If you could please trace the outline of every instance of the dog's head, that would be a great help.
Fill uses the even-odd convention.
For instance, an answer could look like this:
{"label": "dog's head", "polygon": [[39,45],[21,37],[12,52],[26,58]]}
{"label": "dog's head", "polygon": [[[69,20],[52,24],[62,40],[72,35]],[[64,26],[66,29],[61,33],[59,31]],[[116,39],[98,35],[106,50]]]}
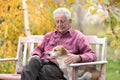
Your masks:
{"label": "dog's head", "polygon": [[57,58],[58,57],[62,56],[66,56],[68,54],[67,50],[62,46],[61,45],[54,47],[51,53],[50,52],[50,56]]}

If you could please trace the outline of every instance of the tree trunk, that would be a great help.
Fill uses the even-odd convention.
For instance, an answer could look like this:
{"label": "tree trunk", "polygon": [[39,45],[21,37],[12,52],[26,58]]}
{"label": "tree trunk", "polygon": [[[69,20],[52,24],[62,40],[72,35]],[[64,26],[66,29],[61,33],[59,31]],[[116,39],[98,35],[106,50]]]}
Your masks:
{"label": "tree trunk", "polygon": [[80,9],[79,3],[80,5],[79,0],[76,0],[75,4],[76,10],[75,8],[76,14],[77,18],[76,16],[77,29],[81,31],[82,32],[84,32],[82,28],[81,22],[82,18],[81,7]]}
{"label": "tree trunk", "polygon": [[23,6],[24,14],[24,26],[25,24],[24,28],[26,36],[29,36],[30,35],[30,31],[28,18],[28,12],[27,7],[26,0],[21,1],[23,2]]}

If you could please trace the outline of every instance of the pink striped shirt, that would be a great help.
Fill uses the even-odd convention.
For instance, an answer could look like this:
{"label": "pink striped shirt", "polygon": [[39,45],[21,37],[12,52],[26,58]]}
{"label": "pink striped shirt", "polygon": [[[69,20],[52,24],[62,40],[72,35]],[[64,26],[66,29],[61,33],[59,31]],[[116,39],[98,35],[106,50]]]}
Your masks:
{"label": "pink striped shirt", "polygon": [[47,59],[55,63],[56,63],[56,60],[55,59],[48,56],[48,54],[53,48],[54,47],[58,45],[62,45],[72,54],[80,55],[80,56],[82,60],[82,62],[87,62],[96,61],[96,55],[94,51],[93,51],[86,38],[85,35],[83,35],[80,31],[72,29],[71,27],[65,34],[60,34],[58,31],[50,32],[45,35],[43,40],[41,44],[35,48],[31,54],[32,55],[40,55],[38,56],[42,59]]}

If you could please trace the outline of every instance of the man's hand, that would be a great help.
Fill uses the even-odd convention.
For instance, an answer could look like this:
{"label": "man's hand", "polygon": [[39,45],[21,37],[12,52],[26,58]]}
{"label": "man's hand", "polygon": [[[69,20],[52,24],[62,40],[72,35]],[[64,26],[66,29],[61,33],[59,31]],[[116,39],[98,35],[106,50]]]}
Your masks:
{"label": "man's hand", "polygon": [[79,55],[69,54],[68,53],[68,57],[64,60],[66,61],[64,61],[66,65],[73,63],[80,62],[81,60],[80,56]]}

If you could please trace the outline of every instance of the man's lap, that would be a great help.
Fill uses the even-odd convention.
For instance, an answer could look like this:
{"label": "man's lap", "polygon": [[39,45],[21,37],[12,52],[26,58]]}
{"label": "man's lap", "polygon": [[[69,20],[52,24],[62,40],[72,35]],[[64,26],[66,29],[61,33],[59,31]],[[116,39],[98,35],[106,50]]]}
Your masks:
{"label": "man's lap", "polygon": [[[37,58],[32,58],[29,63],[29,64],[25,66],[27,67],[24,67],[23,72],[25,74],[23,74],[25,78],[27,74],[27,77],[29,73],[31,75],[32,73],[32,75],[37,77],[34,79],[39,80],[67,80],[63,77],[63,73],[57,65],[49,61],[43,60],[41,60]],[[27,71],[30,73],[25,72],[27,68],[29,70],[31,71]],[[36,72],[37,70],[37,74]]]}

